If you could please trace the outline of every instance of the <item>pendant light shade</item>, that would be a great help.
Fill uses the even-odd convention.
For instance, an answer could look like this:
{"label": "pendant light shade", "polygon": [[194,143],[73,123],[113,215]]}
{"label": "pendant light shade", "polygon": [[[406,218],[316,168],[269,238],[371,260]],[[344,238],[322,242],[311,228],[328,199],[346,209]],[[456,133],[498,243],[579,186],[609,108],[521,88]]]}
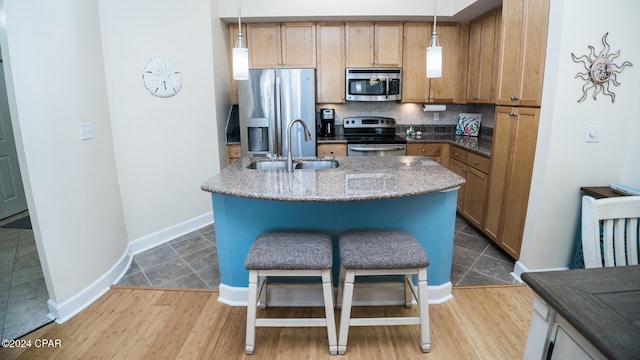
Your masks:
{"label": "pendant light shade", "polygon": [[240,0],[237,0],[238,12],[238,35],[237,40],[236,47],[233,48],[232,53],[233,78],[236,80],[247,80],[249,75],[248,62],[248,49],[244,47],[243,40],[241,24],[240,7]]}
{"label": "pendant light shade", "polygon": [[426,78],[438,78],[442,77],[442,46],[431,46],[426,49]]}
{"label": "pendant light shade", "polygon": [[426,51],[426,78],[438,78],[442,77],[442,47],[438,43],[436,28],[437,18],[437,0],[434,0],[434,19],[433,30],[430,44]]}
{"label": "pendant light shade", "polygon": [[236,47],[232,49],[233,69],[233,78],[236,80],[248,80],[248,49],[243,47]]}

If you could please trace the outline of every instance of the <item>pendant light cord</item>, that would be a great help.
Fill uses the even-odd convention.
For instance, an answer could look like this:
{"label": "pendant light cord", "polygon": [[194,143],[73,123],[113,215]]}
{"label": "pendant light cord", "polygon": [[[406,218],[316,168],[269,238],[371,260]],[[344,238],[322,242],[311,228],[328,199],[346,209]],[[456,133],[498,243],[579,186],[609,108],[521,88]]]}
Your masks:
{"label": "pendant light cord", "polygon": [[436,29],[437,21],[437,0],[434,0],[434,25],[433,29],[431,42],[430,45],[431,47],[438,46],[437,35]]}
{"label": "pendant light cord", "polygon": [[241,28],[241,7],[240,0],[237,0],[237,4],[238,22],[238,36],[236,46],[240,48],[244,47],[243,44],[243,38]]}

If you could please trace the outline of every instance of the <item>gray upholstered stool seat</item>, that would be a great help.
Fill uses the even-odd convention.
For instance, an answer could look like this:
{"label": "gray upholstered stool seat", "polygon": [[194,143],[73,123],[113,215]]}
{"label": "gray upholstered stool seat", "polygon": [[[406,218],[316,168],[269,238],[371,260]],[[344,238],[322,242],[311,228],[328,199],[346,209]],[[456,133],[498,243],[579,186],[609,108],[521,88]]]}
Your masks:
{"label": "gray upholstered stool seat", "polygon": [[346,269],[398,269],[407,268],[428,267],[429,260],[421,245],[417,241],[411,234],[405,232],[391,231],[387,232],[377,231],[372,231],[368,232],[352,232],[343,234],[340,238],[339,247],[341,265]]}
{"label": "gray upholstered stool seat", "polygon": [[[255,327],[327,327],[330,354],[337,354],[337,337],[334,314],[332,274],[333,256],[333,247],[331,238],[325,234],[298,232],[274,232],[259,235],[249,251],[245,259],[245,267],[249,272],[246,338],[246,354],[252,354],[255,347]],[[313,276],[322,278],[323,299],[325,310],[325,318],[257,318],[256,309],[259,303],[262,308],[266,308],[268,302],[267,295],[267,285],[269,276]]]}
{"label": "gray upholstered stool seat", "polygon": [[333,247],[331,238],[327,235],[314,233],[267,233],[259,235],[250,250],[245,260],[245,268],[248,270],[272,270],[277,269],[281,270],[326,269],[330,269],[333,264]]}
{"label": "gray upholstered stool seat", "polygon": [[[411,233],[395,231],[361,231],[342,234],[339,240],[339,250],[341,266],[340,273],[340,285],[338,295],[338,305],[342,307],[338,345],[338,354],[344,354],[346,350],[349,328],[351,326],[399,325],[420,325],[421,341],[420,345],[423,352],[430,352],[429,320],[427,288],[427,268],[429,264],[429,259],[421,245]],[[415,297],[418,307],[419,316],[363,318],[351,318],[351,310],[356,276],[376,276],[379,275],[404,275],[404,305],[410,308]],[[417,293],[413,287],[412,275],[417,275]]]}

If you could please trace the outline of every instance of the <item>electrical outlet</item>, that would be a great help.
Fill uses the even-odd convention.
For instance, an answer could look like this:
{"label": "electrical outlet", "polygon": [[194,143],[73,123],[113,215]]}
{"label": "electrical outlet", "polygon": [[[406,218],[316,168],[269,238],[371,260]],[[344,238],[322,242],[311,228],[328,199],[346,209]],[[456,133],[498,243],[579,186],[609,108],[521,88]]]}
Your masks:
{"label": "electrical outlet", "polygon": [[433,114],[433,117],[434,121],[439,121],[440,117],[439,112],[438,114],[437,112]]}
{"label": "electrical outlet", "polygon": [[586,142],[600,142],[601,140],[602,131],[602,127],[593,125],[592,126],[588,126],[586,132]]}
{"label": "electrical outlet", "polygon": [[80,123],[80,130],[81,140],[88,140],[93,138],[92,124],[88,122],[86,123]]}

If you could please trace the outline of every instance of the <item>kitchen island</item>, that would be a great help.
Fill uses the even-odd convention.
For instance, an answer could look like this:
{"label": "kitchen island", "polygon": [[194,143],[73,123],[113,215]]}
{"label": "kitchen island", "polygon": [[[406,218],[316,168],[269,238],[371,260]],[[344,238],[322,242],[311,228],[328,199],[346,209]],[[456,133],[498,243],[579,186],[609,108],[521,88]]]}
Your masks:
{"label": "kitchen island", "polygon": [[[339,234],[352,230],[401,230],[411,232],[422,245],[430,258],[429,275],[429,294],[431,302],[442,302],[451,298],[450,276],[456,212],[457,189],[464,183],[464,179],[433,161],[423,157],[400,156],[396,157],[335,157],[339,167],[319,170],[295,170],[289,173],[284,170],[255,170],[255,158],[240,158],[203,184],[202,190],[212,193],[215,228],[220,270],[220,301],[233,305],[245,305],[248,273],[244,268],[244,259],[255,238],[261,233],[269,231],[318,231],[332,236],[336,248]],[[288,294],[283,302],[307,302],[312,300]],[[386,303],[383,294],[370,294],[371,303]],[[334,256],[334,279],[338,278],[339,258]]]}

